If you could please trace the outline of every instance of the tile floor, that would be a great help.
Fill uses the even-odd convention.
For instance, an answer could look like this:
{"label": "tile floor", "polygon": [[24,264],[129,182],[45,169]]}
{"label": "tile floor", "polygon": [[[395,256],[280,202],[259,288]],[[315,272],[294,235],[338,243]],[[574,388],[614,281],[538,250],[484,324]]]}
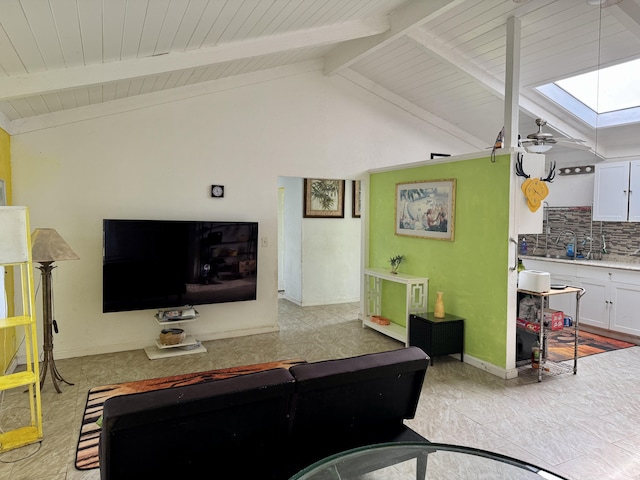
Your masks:
{"label": "tile floor", "polygon": [[[581,359],[578,364],[578,374],[547,377],[539,384],[528,374],[512,380],[503,380],[463,363],[452,357],[439,357],[428,370],[417,415],[409,424],[431,441],[464,445],[494,451],[531,462],[576,480],[607,479],[640,479],[640,346]],[[205,342],[208,353],[149,361],[142,350],[61,360],[56,363],[62,375],[76,385],[63,386],[63,394],[56,394],[48,378],[42,393],[44,418],[44,438],[43,442],[0,454],[0,480],[58,480],[99,479],[99,470],[77,471],[74,467],[74,455],[80,423],[88,389],[97,385],[297,357],[312,361],[401,348],[401,344],[369,329],[363,329],[357,318],[358,304],[351,304],[301,308],[285,300],[280,300],[281,332]],[[13,417],[26,412],[24,393],[9,391],[0,401],[0,428],[9,428]]]}

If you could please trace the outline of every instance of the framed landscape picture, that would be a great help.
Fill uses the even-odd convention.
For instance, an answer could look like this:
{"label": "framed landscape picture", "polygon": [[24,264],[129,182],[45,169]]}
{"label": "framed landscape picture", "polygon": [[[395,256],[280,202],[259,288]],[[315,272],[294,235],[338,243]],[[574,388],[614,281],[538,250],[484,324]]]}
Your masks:
{"label": "framed landscape picture", "polygon": [[321,179],[304,179],[304,218],[344,218],[344,196],[345,180]]}
{"label": "framed landscape picture", "polygon": [[352,218],[361,218],[361,180],[353,180],[352,183]]}
{"label": "framed landscape picture", "polygon": [[454,241],[454,223],[456,179],[443,179],[445,180],[422,181],[396,184],[395,235],[409,236]]}

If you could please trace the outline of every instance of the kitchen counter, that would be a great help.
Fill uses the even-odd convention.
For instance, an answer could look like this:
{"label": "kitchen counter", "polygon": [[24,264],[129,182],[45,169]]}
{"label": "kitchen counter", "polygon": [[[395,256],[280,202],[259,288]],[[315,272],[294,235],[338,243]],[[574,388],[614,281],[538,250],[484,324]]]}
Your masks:
{"label": "kitchen counter", "polygon": [[521,257],[525,267],[533,270],[549,272],[551,284],[576,286],[585,289],[585,296],[581,299],[578,313],[577,308],[563,296],[549,298],[549,308],[560,311],[575,319],[577,314],[581,325],[597,328],[604,332],[611,332],[620,335],[633,336],[633,343],[640,337],[640,317],[637,312],[640,304],[640,263],[637,256],[605,254],[604,260],[595,260],[560,258],[530,255]]}
{"label": "kitchen counter", "polygon": [[522,259],[526,266],[526,260],[545,261],[555,263],[573,264],[593,267],[621,269],[622,270],[640,271],[640,257],[636,256],[617,256],[614,258],[606,258],[601,260],[585,259],[581,259],[579,258],[574,260],[564,257],[559,258],[534,255],[526,255],[518,257]]}

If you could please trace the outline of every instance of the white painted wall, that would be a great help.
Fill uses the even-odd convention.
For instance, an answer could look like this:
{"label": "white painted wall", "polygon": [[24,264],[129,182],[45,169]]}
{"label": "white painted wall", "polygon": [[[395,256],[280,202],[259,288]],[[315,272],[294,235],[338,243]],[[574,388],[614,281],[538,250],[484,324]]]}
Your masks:
{"label": "white painted wall", "polygon": [[281,177],[277,180],[280,186],[284,188],[284,212],[283,216],[284,226],[283,230],[284,244],[282,251],[284,257],[282,261],[285,270],[282,275],[284,295],[287,299],[299,305],[302,305],[302,227],[303,211],[302,207],[303,191],[303,178]]}
{"label": "white painted wall", "polygon": [[547,198],[548,204],[553,207],[582,206],[591,206],[593,201],[594,174],[583,174],[581,175],[575,175],[557,176],[553,183],[549,185],[549,194]]}
{"label": "white painted wall", "polygon": [[359,301],[360,256],[362,240],[361,219],[352,217],[352,180],[345,181],[345,218],[320,219],[322,218],[303,218],[303,198],[304,178],[280,177],[277,184],[284,189],[283,239],[282,260],[284,271],[281,275],[284,285],[284,297],[301,306],[321,305]]}
{"label": "white painted wall", "polygon": [[284,250],[285,246],[284,239],[284,197],[285,189],[278,182],[278,250],[278,292],[283,291],[285,287],[284,266]]}
{"label": "white painted wall", "polygon": [[546,200],[550,207],[587,206],[592,205],[593,200],[594,174],[566,175],[560,175],[560,170],[564,167],[594,165],[601,161],[592,155],[582,151],[571,150],[555,155],[546,155],[546,164],[544,176],[549,173],[550,163],[556,161],[556,176],[553,182],[548,185],[549,189],[549,194]]}
{"label": "white painted wall", "polygon": [[[81,257],[79,261],[61,262],[54,271],[55,316],[61,329],[55,340],[56,358],[139,348],[152,344],[159,331],[150,311],[102,314],[102,218],[240,220],[259,221],[259,237],[267,237],[269,246],[258,249],[258,297],[256,301],[200,306],[201,319],[187,327],[202,340],[277,330],[277,176],[301,177],[356,178],[368,169],[422,161],[432,152],[463,153],[474,149],[437,128],[380,99],[339,76],[327,78],[315,71],[234,88],[203,90],[202,84],[197,87],[198,96],[177,100],[162,93],[153,93],[159,104],[15,135],[11,140],[14,204],[30,206],[32,228],[54,227]],[[322,263],[331,265],[332,276],[318,275],[317,280],[339,283],[345,258],[324,250],[319,260],[312,255],[304,260],[312,266]],[[211,199],[208,188],[213,183],[226,185],[225,199]],[[312,236],[317,223],[305,230],[305,238]],[[332,302],[340,299],[321,298],[317,300]]]}
{"label": "white painted wall", "polygon": [[302,300],[303,306],[333,303],[358,302],[360,298],[359,280],[360,276],[360,256],[362,240],[361,231],[361,218],[352,218],[352,181],[348,179],[345,183],[345,217],[340,219],[326,218],[307,218],[303,219],[302,282],[303,287]]}

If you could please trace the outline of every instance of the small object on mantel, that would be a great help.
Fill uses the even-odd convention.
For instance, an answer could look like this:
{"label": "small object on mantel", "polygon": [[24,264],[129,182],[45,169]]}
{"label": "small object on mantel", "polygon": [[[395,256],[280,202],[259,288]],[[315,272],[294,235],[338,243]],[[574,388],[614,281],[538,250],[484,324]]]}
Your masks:
{"label": "small object on mantel", "polygon": [[390,324],[390,320],[387,318],[377,315],[372,315],[371,317],[371,321],[380,325],[388,325]]}

